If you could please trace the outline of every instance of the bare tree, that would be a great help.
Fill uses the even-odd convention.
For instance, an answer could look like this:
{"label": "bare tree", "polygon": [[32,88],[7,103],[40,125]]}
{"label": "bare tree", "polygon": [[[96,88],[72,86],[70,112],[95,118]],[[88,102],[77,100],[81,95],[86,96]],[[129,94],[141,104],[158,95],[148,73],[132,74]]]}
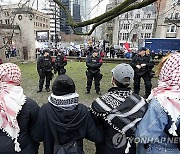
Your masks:
{"label": "bare tree", "polygon": [[[74,21],[71,15],[69,10],[68,10],[60,0],[53,0],[58,6],[62,8],[65,13],[67,17],[67,21],[68,23],[71,27],[75,34],[80,35],[91,35],[92,33],[95,29],[98,26],[113,19],[121,14],[132,10],[141,8],[151,4],[157,1],[158,0],[143,0],[142,2],[138,2],[138,0],[125,0],[121,3],[111,10],[99,16],[89,20],[81,22],[78,22]],[[88,25],[93,25],[90,31],[86,33],[78,33],[75,28],[79,27],[83,27]]]}

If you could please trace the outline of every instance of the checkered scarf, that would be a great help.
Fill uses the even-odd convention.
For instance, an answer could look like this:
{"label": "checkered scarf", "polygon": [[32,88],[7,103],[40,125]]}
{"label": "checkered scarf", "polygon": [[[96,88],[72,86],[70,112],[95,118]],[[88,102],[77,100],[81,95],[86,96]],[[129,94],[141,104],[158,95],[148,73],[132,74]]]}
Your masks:
{"label": "checkered scarf", "polygon": [[5,63],[0,65],[0,129],[8,135],[14,141],[15,147],[15,151],[19,152],[21,150],[19,146],[20,146],[17,140],[19,135],[20,129],[18,125],[17,116],[21,109],[22,109],[22,105],[25,103],[26,99],[25,94],[24,96],[22,87],[18,86],[20,85],[21,78],[21,73],[19,68],[17,65],[10,63]]}
{"label": "checkered scarf", "polygon": [[169,133],[175,136],[177,136],[176,132],[177,128],[175,124],[179,118],[180,116],[180,55],[179,53],[175,53],[169,58],[167,60],[164,64],[161,70],[159,79],[158,83],[158,87],[154,88],[151,93],[151,94],[148,98],[148,100],[151,100],[152,98],[156,98],[159,102],[167,114],[171,116],[172,122],[171,128],[169,129]]}

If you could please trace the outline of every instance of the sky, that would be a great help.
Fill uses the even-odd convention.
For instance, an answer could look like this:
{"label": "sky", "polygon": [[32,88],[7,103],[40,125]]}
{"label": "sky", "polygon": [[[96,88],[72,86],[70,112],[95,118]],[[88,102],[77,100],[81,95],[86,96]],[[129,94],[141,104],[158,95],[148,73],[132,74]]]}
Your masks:
{"label": "sky", "polygon": [[[88,14],[90,11],[91,17],[94,17],[101,14],[105,12],[106,8],[106,4],[110,3],[109,2],[109,0],[89,0],[90,3],[91,1],[91,9],[90,7],[88,11],[87,9]],[[20,0],[0,0],[0,4],[9,4],[18,3]],[[30,2],[31,6],[33,3],[33,5],[36,9],[37,0],[30,0],[31,4]],[[40,0],[38,1],[39,5],[40,6],[41,6],[45,4],[47,0]],[[28,0],[21,0],[22,4],[23,3],[27,1]],[[98,4],[100,5],[97,5],[99,1],[102,1]]]}

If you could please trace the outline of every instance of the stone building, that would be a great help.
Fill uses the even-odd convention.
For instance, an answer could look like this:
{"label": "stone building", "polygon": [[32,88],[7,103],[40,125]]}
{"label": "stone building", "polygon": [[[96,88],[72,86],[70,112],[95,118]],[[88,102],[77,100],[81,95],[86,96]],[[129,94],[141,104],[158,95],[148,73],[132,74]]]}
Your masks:
{"label": "stone building", "polygon": [[[40,13],[40,12],[26,6],[19,5],[19,7],[16,3],[11,5],[1,5],[2,12],[1,10],[0,15],[0,36],[2,37],[4,45],[5,44],[7,44],[7,47],[16,48],[21,59],[23,59],[27,60],[27,59],[31,60],[35,59],[35,41],[37,38],[37,32],[45,31],[49,34],[49,18],[47,15]],[[49,41],[49,36],[46,38],[46,41]],[[37,39],[40,40],[44,40],[42,39]],[[40,35],[43,36],[43,34]]]}
{"label": "stone building", "polygon": [[158,2],[158,8],[157,25],[156,30],[155,37],[160,38],[180,38],[180,12],[179,14],[180,6],[180,0],[164,0],[160,1],[160,0]]}

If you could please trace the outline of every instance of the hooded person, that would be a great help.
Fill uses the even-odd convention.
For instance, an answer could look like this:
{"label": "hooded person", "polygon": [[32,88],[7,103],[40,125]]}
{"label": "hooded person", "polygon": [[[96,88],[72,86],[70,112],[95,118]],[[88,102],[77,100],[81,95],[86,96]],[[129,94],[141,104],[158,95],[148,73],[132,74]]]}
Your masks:
{"label": "hooded person", "polygon": [[38,142],[43,141],[44,147],[44,154],[53,154],[56,140],[57,140],[61,146],[73,141],[76,141],[78,146],[77,151],[78,149],[78,154],[84,153],[83,150],[83,139],[85,138],[91,141],[96,142],[102,142],[103,138],[102,127],[96,126],[87,107],[79,102],[79,96],[75,90],[75,84],[73,80],[68,76],[63,74],[57,77],[52,86],[52,94],[48,98],[48,102],[42,105],[41,109],[40,109],[37,122],[32,134],[34,140]]}
{"label": "hooded person", "polygon": [[141,120],[147,108],[146,103],[143,98],[136,94],[133,94],[129,85],[132,83],[134,75],[134,71],[132,67],[128,64],[123,63],[116,66],[112,71],[112,88],[109,89],[107,93],[97,98],[92,104],[90,109],[95,118],[102,126],[105,135],[103,143],[96,144],[96,154],[122,154],[128,153],[132,154],[136,153],[136,146],[133,142],[130,146],[128,139],[126,137],[130,138],[134,135],[137,123]]}
{"label": "hooded person", "polygon": [[[178,127],[180,120],[180,63],[180,53],[175,53],[165,56],[159,64],[158,67],[160,73],[158,82],[158,86],[152,89],[150,96],[148,98],[149,102],[148,109],[145,115],[141,121],[138,125],[136,132],[136,136],[143,139],[146,149],[149,154],[168,154],[173,153],[180,154],[178,147],[178,143],[180,145],[179,139],[180,133]],[[141,153],[142,148],[141,147],[140,152]]]}
{"label": "hooded person", "polygon": [[38,153],[38,143],[34,143],[30,137],[30,133],[35,123],[39,108],[39,107],[35,101],[29,98],[24,95],[23,88],[20,86],[21,82],[21,72],[19,68],[16,64],[10,63],[5,63],[0,65],[0,153],[14,154],[18,152],[18,153],[23,154],[34,154]]}

